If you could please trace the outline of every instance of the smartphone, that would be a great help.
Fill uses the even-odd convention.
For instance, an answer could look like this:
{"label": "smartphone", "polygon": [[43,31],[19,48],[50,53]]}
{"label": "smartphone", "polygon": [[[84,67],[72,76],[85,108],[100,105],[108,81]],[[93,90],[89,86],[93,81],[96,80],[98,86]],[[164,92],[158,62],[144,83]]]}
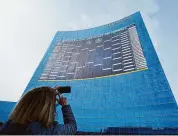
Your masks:
{"label": "smartphone", "polygon": [[66,93],[71,93],[71,87],[69,86],[63,86],[61,87],[57,90],[61,93],[59,94]]}

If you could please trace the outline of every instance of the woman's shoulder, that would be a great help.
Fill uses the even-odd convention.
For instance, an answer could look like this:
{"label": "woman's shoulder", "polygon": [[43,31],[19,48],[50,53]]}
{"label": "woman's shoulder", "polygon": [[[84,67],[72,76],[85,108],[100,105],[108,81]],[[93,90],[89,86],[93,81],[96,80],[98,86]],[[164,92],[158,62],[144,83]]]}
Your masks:
{"label": "woman's shoulder", "polygon": [[16,123],[11,120],[9,120],[4,123],[3,124],[1,128],[2,129],[8,129],[13,127],[18,128],[18,127],[21,128],[25,128],[27,125]]}
{"label": "woman's shoulder", "polygon": [[45,127],[42,123],[38,122],[31,122],[28,124],[27,131],[33,133],[31,134],[41,135],[52,134],[53,132],[54,127],[56,126],[56,122],[51,126],[49,128]]}
{"label": "woman's shoulder", "polygon": [[10,120],[8,120],[8,121],[4,123],[0,129],[0,134],[25,134],[23,135],[28,134],[34,134],[39,135],[52,134],[54,129],[58,124],[58,123],[56,120],[54,123],[51,127],[47,128],[42,124],[39,122],[37,122],[33,121],[25,125],[23,124],[15,123]]}
{"label": "woman's shoulder", "polygon": [[0,134],[20,134],[18,133],[22,134],[26,134],[26,130],[25,130],[27,126],[27,125],[20,124],[18,123],[14,123],[13,121],[9,120],[4,123],[3,124],[0,129]]}

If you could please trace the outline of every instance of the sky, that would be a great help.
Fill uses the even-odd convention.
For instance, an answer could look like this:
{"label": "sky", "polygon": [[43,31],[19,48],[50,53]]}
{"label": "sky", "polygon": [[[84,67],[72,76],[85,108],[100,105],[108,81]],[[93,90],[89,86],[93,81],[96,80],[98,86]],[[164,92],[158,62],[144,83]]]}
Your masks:
{"label": "sky", "polygon": [[113,22],[138,11],[140,11],[152,40],[160,60],[163,68],[171,87],[176,100],[178,101],[178,61],[175,60],[178,58],[178,48],[176,40],[178,37],[178,29],[177,25],[178,19],[178,8],[175,6],[178,5],[178,0],[171,0],[171,2],[167,0],[0,0],[0,76],[0,100],[9,101],[17,101],[25,89],[31,78],[54,36],[57,31],[62,31],[84,29],[102,25]]}

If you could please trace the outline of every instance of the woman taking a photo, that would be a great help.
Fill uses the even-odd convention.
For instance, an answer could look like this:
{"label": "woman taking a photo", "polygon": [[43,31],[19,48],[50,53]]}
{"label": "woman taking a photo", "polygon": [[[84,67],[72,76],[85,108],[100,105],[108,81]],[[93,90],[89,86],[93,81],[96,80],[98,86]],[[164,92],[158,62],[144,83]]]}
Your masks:
{"label": "woman taking a photo", "polygon": [[[9,117],[8,121],[4,123],[0,129],[0,134],[23,134],[23,135],[27,134],[44,135],[46,134],[51,135],[69,134],[71,135],[76,133],[77,129],[77,127],[75,119],[71,109],[70,105],[67,105],[67,101],[65,97],[60,97],[60,93],[59,92],[56,94],[56,90],[60,89],[57,87],[53,88],[49,87],[39,87],[27,92],[20,100],[16,105]],[[56,102],[62,106],[62,109],[64,124],[59,124],[59,123],[55,121],[56,107]],[[56,99],[56,95],[58,95],[59,95],[59,99]]]}

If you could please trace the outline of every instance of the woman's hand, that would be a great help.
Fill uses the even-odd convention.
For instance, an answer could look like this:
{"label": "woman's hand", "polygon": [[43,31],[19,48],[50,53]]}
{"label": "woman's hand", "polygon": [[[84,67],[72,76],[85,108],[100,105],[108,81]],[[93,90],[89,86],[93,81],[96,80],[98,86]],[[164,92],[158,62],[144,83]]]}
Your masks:
{"label": "woman's hand", "polygon": [[61,94],[60,93],[58,90],[59,90],[60,86],[56,86],[53,88],[51,89],[55,89],[54,90],[57,96],[58,94],[59,98]]}
{"label": "woman's hand", "polygon": [[58,100],[57,98],[58,103],[62,106],[68,105],[67,104],[67,99],[65,97],[61,96]]}
{"label": "woman's hand", "polygon": [[67,99],[65,97],[61,96],[60,92],[58,91],[60,87],[61,86],[56,86],[53,88],[56,93],[56,96],[58,96],[58,98],[56,98],[56,100],[58,103],[59,104],[62,106],[67,105]]}

